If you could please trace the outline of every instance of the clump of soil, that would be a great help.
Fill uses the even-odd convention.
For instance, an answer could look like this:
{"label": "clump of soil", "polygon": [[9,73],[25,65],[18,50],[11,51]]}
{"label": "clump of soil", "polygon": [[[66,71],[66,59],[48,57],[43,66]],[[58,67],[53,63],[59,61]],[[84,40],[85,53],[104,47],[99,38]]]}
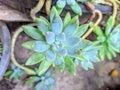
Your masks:
{"label": "clump of soil", "polygon": [[4,80],[0,81],[0,90],[12,90],[15,86],[16,84],[6,79],[2,79]]}

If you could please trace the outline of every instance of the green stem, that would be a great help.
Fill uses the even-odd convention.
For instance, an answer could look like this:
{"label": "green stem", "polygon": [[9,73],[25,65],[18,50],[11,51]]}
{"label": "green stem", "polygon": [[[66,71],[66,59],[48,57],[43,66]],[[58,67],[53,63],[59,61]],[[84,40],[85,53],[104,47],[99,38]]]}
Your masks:
{"label": "green stem", "polygon": [[14,64],[18,67],[24,70],[26,73],[30,74],[35,75],[36,73],[34,70],[30,69],[19,64],[15,58],[14,53],[14,49],[17,38],[20,33],[23,32],[23,29],[20,27],[14,34],[12,38],[12,42],[11,55],[11,59]]}

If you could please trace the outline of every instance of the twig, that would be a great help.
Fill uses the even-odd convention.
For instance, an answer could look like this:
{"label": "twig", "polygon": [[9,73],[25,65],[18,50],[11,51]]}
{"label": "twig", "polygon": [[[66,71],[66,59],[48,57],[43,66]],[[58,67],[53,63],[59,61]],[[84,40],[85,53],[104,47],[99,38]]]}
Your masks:
{"label": "twig", "polygon": [[98,18],[98,19],[94,24],[82,37],[82,39],[84,39],[88,37],[91,33],[93,31],[94,27],[98,25],[102,19],[102,14],[99,10],[95,10],[95,13],[97,13],[99,17]]}
{"label": "twig", "polygon": [[[23,29],[21,27],[17,29],[17,30],[14,34],[12,38],[12,42],[11,53],[11,59],[14,64],[18,67],[22,69],[27,73],[30,74],[35,75],[36,73],[34,70],[30,69],[19,64],[15,58],[14,51],[15,44],[18,36],[22,31],[23,33]],[[35,25],[29,24],[33,26]]]}
{"label": "twig", "polygon": [[30,13],[33,20],[37,19],[36,18],[36,15],[35,17],[36,13],[38,13],[40,11],[43,6],[45,2],[45,0],[39,0],[38,4],[32,9]]}
{"label": "twig", "polygon": [[46,0],[46,7],[45,7],[47,15],[49,16],[50,15],[50,11],[52,2],[52,0]]}

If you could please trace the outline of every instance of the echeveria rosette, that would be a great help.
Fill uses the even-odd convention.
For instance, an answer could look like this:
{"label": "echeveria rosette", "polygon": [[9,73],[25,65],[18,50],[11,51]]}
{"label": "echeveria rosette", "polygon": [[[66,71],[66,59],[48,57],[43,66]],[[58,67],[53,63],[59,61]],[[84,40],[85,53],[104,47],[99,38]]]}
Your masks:
{"label": "echeveria rosette", "polygon": [[22,46],[28,49],[35,51],[36,52],[32,55],[31,55],[29,59],[27,60],[26,65],[34,65],[40,63],[38,75],[41,75],[46,72],[51,65],[56,66],[58,70],[62,71],[66,68],[70,73],[75,74],[76,72],[76,66],[74,61],[75,61],[76,56],[78,56],[78,51],[83,49],[83,45],[88,45],[88,43],[86,44],[86,39],[83,43],[83,40],[79,38],[85,33],[88,28],[88,24],[84,24],[80,26],[79,27],[79,23],[78,16],[74,16],[72,19],[70,13],[67,13],[63,21],[62,20],[59,15],[55,7],[54,6],[51,10],[50,17],[50,23],[48,20],[41,16],[40,18],[36,19],[37,27],[37,28],[29,26],[23,26],[24,32],[29,36],[33,38],[35,40],[28,41],[22,44]]}
{"label": "echeveria rosette", "polygon": [[[53,7],[51,11],[50,18],[50,23],[43,17],[39,17],[41,18],[36,19],[36,21],[38,28],[33,27],[29,26],[23,26],[23,28],[26,34],[34,39],[35,40],[29,41],[28,41],[22,44],[22,46],[28,49],[35,51],[35,53],[27,60],[26,65],[33,65],[37,64],[41,62],[39,69],[40,69],[38,74],[40,75],[46,71],[52,64],[54,61],[55,66],[61,71],[63,71],[65,67],[65,62],[64,58],[70,55],[68,51],[68,48],[74,48],[74,47],[79,41],[79,37],[75,36],[74,36],[76,31],[78,30],[79,25],[78,16],[73,17],[71,20],[71,17],[69,22],[65,22],[67,21],[65,19],[63,24],[62,20],[59,15],[55,7]],[[44,71],[42,67],[42,66],[46,67]],[[73,62],[72,64],[74,64]]]}
{"label": "echeveria rosette", "polygon": [[101,60],[105,60],[104,59],[106,55],[108,59],[112,59],[112,57],[116,57],[117,53],[120,53],[120,24],[113,28],[113,26],[115,22],[112,16],[108,19],[105,29],[105,33],[104,34],[100,27],[97,26],[97,28],[96,26],[94,32],[98,35],[97,40],[95,43],[101,46],[101,48],[99,52],[99,57],[100,55]]}
{"label": "echeveria rosette", "polygon": [[49,90],[53,89],[53,88],[55,85],[56,84],[55,79],[52,74],[54,73],[50,71],[47,71],[47,72],[43,74],[43,75],[39,77],[40,76],[32,76],[28,78],[25,82],[25,85],[30,85],[28,84],[36,83],[34,88],[35,90],[39,90],[44,89],[45,90]]}

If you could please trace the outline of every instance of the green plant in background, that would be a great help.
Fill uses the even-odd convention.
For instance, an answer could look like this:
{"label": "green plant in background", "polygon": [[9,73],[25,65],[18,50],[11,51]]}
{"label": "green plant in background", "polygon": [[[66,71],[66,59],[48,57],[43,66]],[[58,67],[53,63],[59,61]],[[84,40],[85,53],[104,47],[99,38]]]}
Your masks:
{"label": "green plant in background", "polygon": [[[78,2],[87,3],[85,2],[90,2],[94,4],[103,3],[104,3],[104,0],[96,0],[98,1],[94,0],[76,0],[78,1],[74,0],[57,0],[56,7],[57,8],[59,15],[61,13],[66,5],[66,4],[70,6],[70,7],[73,11],[74,13],[80,15],[81,17],[82,13],[82,10],[78,3]],[[91,8],[92,8],[92,7],[91,6]]]}
{"label": "green plant in background", "polygon": [[[17,81],[21,79],[21,78],[24,79],[25,79],[24,84],[25,86],[31,84],[35,83],[33,84],[35,84],[34,89],[35,90],[41,90],[41,89],[45,90],[49,90],[53,89],[54,85],[55,87],[56,82],[55,81],[55,77],[53,76],[53,72],[52,71],[48,71],[44,74],[41,76],[33,75],[35,76],[30,76],[26,78],[25,73],[23,70],[17,67],[13,64],[11,64],[11,70],[8,70],[5,74],[5,76],[9,76],[10,80],[16,80]],[[37,68],[36,71],[37,73]]]}
{"label": "green plant in background", "polygon": [[8,70],[5,74],[5,76],[10,76],[8,77],[12,80],[19,80],[19,78],[21,78],[25,77],[25,74],[23,70],[17,67],[13,64],[11,64],[11,70]]}
{"label": "green plant in background", "polygon": [[99,51],[101,47],[98,45],[99,46],[92,44],[94,43],[87,40],[83,40],[83,44],[80,44],[79,47],[80,47],[77,52],[77,54],[75,60],[79,61],[82,67],[86,70],[90,69],[88,68],[93,69],[94,68],[93,61],[95,63],[96,62],[100,62],[100,60],[98,56],[98,49]]}
{"label": "green plant in background", "polygon": [[54,85],[55,87],[56,82],[55,81],[55,77],[52,76],[52,72],[50,71],[48,71],[40,77],[38,76],[31,76],[25,81],[25,85],[30,85],[28,84],[36,83],[34,89],[37,90],[42,90],[40,89],[45,90],[49,90],[53,89]]}
{"label": "green plant in background", "polygon": [[59,15],[63,10],[63,9],[67,3],[69,6],[70,6],[74,13],[75,13],[81,16],[82,15],[82,11],[79,5],[76,0],[57,0],[56,7],[58,11]]}
{"label": "green plant in background", "polygon": [[99,52],[99,57],[100,55],[101,60],[105,60],[104,59],[106,55],[108,59],[112,59],[112,57],[116,57],[116,53],[120,53],[120,24],[118,25],[114,28],[113,27],[115,23],[115,21],[113,17],[111,16],[108,20],[105,27],[105,31],[103,32],[100,27],[96,26],[94,31],[97,35],[97,41],[95,43],[101,46],[101,48]]}

